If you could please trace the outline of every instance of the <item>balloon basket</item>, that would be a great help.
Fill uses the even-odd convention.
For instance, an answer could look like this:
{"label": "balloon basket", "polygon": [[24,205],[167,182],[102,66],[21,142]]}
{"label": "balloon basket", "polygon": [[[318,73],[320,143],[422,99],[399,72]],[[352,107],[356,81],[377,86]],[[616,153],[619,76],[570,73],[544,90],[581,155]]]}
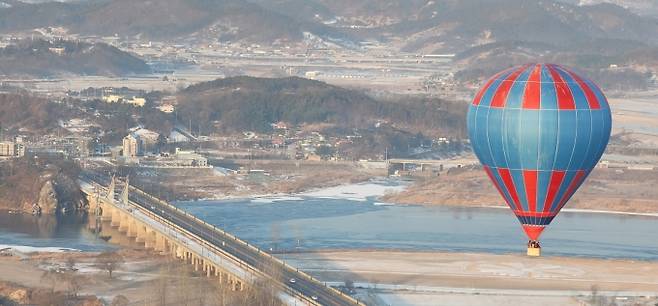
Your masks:
{"label": "balloon basket", "polygon": [[533,257],[537,257],[541,256],[541,247],[528,247],[527,250],[527,256]]}

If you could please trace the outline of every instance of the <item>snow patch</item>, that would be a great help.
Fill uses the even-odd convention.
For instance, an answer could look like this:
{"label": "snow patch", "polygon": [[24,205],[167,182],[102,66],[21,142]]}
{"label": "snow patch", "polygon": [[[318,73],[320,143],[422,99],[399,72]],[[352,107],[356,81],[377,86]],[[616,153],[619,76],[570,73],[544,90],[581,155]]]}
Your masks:
{"label": "snow patch", "polygon": [[71,248],[51,247],[36,247],[30,246],[10,245],[0,244],[0,251],[14,251],[22,253],[48,252],[51,253],[75,252],[81,252],[81,250]]}

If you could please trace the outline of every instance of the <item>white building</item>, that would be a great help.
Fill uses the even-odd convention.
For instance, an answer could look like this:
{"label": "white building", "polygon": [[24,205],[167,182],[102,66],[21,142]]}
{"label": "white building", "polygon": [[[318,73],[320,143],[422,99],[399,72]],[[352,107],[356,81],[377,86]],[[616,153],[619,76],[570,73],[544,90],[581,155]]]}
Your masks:
{"label": "white building", "polygon": [[173,113],[175,110],[175,106],[171,104],[163,104],[159,106],[158,105],[158,109],[163,112],[166,113]]}
{"label": "white building", "polygon": [[181,166],[196,167],[207,167],[208,163],[207,158],[199,154],[191,152],[178,152],[175,157],[177,164]]}
{"label": "white building", "polygon": [[136,157],[142,155],[142,142],[139,136],[132,133],[123,138],[123,157]]}

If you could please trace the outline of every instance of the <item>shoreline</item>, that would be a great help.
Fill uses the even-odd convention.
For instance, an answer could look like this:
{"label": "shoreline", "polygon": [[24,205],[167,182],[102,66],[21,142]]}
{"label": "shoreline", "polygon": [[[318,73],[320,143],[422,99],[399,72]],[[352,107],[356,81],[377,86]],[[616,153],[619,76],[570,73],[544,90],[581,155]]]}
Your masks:
{"label": "shoreline", "polygon": [[461,250],[457,251],[423,249],[377,248],[352,249],[338,248],[334,249],[319,249],[299,251],[283,252],[276,252],[271,254],[282,258],[304,256],[340,254],[350,253],[361,254],[371,254],[375,255],[384,254],[394,255],[411,254],[425,255],[446,256],[483,256],[506,257],[512,257],[524,259],[570,260],[599,261],[639,262],[652,263],[658,263],[658,258],[654,259],[621,257],[598,257],[582,255],[548,254],[544,254],[536,258],[527,256],[525,250],[517,252],[483,252],[465,251]]}
{"label": "shoreline", "polygon": [[[597,214],[622,215],[636,216],[649,217],[658,217],[658,213],[627,212],[608,210],[593,210],[589,209],[569,208],[563,208],[560,212],[576,213]],[[492,205],[488,206],[470,206],[448,205],[443,205],[441,206],[448,207],[476,208],[485,208],[506,209],[510,208],[506,206],[496,206]],[[417,204],[423,206],[439,206],[437,205],[433,205]],[[415,205],[413,204],[405,204],[408,205]],[[397,203],[393,205],[398,205]]]}
{"label": "shoreline", "polygon": [[[261,194],[250,196],[230,196],[194,199],[196,200],[173,201],[172,203],[177,203],[192,204],[196,202],[220,202],[218,204],[241,201],[262,200],[285,201],[289,198],[296,198],[303,200],[302,198],[331,199],[339,199],[359,201],[367,201],[367,199],[352,197],[345,197],[340,194],[321,196],[313,196],[312,194],[328,190],[344,188],[348,189],[362,185],[369,184],[375,184],[382,181],[396,181],[386,177],[376,177],[362,182],[337,185],[319,188],[313,188],[306,191],[295,193],[279,193]],[[374,197],[374,204],[378,204],[381,206],[410,206],[433,207],[468,208],[484,208],[509,209],[509,207],[502,205],[464,205],[442,204],[442,205],[418,203],[399,203],[382,200],[387,194],[375,194],[375,195],[370,194],[366,197]],[[658,212],[639,212],[608,210],[602,210],[575,208],[565,208],[560,212],[597,214],[624,215],[632,216],[651,217],[658,217]],[[401,184],[393,187],[405,190],[412,184]]]}
{"label": "shoreline", "polygon": [[[389,251],[383,252],[366,252],[349,250],[306,254],[291,254],[281,257],[286,261],[329,283],[338,284],[347,280],[353,282],[354,287],[402,297],[423,294],[440,294],[432,298],[439,300],[447,294],[458,295],[462,299],[469,296],[489,295],[506,296],[508,301],[510,296],[562,296],[571,298],[594,295],[600,292],[610,296],[645,296],[656,297],[658,286],[658,279],[655,273],[658,269],[658,261],[644,261],[628,259],[613,259],[548,256],[532,258],[522,254],[509,254]],[[541,305],[566,305],[564,301]],[[470,304],[464,301],[454,304]],[[495,305],[509,305],[508,302]],[[511,303],[513,305],[526,303]]]}

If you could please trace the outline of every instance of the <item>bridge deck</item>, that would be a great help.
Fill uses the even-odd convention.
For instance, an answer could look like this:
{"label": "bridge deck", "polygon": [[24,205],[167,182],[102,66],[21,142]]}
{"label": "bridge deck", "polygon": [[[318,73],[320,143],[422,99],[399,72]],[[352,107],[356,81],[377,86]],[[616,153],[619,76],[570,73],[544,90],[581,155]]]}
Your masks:
{"label": "bridge deck", "polygon": [[[141,216],[146,216],[152,221],[148,224],[156,223],[160,225],[160,230],[174,231],[176,235],[189,236],[201,242],[199,253],[205,255],[215,254],[207,259],[222,262],[221,258],[215,256],[228,256],[237,259],[240,267],[261,276],[266,277],[278,283],[289,293],[310,303],[325,305],[364,305],[351,297],[323,284],[309,275],[297,269],[286,264],[274,256],[251,245],[226,232],[215,227],[167,203],[131,186],[129,198],[131,204],[139,208]],[[80,180],[91,184],[95,183],[104,187],[109,185],[109,178],[100,174],[89,171],[84,171]],[[276,275],[268,274],[270,267],[278,267]],[[290,282],[293,278],[296,282]],[[316,296],[317,300],[311,299]],[[235,267],[230,269],[235,271]]]}

